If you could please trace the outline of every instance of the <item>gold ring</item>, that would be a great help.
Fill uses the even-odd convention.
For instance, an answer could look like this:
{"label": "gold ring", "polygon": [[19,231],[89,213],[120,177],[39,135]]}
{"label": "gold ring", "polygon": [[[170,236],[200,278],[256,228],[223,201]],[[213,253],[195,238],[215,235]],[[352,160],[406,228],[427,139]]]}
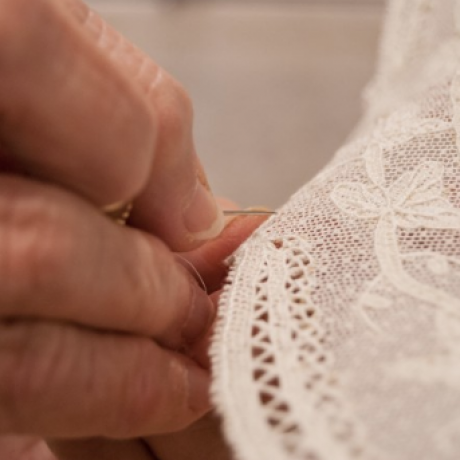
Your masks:
{"label": "gold ring", "polygon": [[130,216],[131,212],[133,208],[133,203],[131,202],[125,203],[127,202],[116,202],[118,203],[111,204],[103,207],[103,212],[110,218],[116,222],[121,225],[125,225]]}

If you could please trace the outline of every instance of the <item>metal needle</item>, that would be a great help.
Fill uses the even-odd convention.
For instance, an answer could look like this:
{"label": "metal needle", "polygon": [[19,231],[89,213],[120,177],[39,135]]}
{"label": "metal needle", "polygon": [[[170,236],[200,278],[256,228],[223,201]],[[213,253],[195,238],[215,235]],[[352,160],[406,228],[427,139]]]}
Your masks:
{"label": "metal needle", "polygon": [[229,217],[238,216],[264,216],[275,215],[276,213],[275,211],[249,210],[224,210],[223,212],[225,216]]}

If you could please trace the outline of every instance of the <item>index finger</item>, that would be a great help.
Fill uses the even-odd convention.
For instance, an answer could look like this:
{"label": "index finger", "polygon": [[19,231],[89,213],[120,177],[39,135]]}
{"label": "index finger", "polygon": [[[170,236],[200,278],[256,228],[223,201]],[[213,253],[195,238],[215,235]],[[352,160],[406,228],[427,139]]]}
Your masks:
{"label": "index finger", "polygon": [[0,125],[0,141],[10,155],[18,159],[27,172],[34,177],[55,183],[77,192],[99,206],[120,201],[128,201],[141,194],[135,215],[137,225],[156,234],[175,249],[188,250],[217,235],[222,228],[222,219],[202,172],[193,149],[191,104],[183,89],[169,76],[105,25],[82,2],[50,0],[0,0],[0,7],[0,51],[0,107],[3,116]]}
{"label": "index finger", "polygon": [[129,199],[138,194],[146,182],[153,158],[156,135],[154,113],[146,107],[141,91],[101,53],[81,31],[62,3],[55,0],[0,0],[0,108],[2,115],[0,122],[0,144],[7,155],[13,157],[30,176],[58,184],[75,191],[99,205]]}
{"label": "index finger", "polygon": [[243,215],[235,217],[228,221],[226,226],[219,237],[206,243],[196,250],[181,254],[181,257],[186,260],[185,267],[189,268],[193,267],[192,274],[198,273],[201,281],[206,285],[206,289],[208,293],[212,293],[221,288],[226,276],[228,272],[228,265],[226,261],[251,234],[261,225],[267,220],[268,216],[257,216]]}
{"label": "index finger", "polygon": [[205,241],[214,238],[222,231],[224,224],[223,216],[210,189],[205,173],[196,153],[192,135],[193,111],[191,101],[183,87],[147,56],[109,26],[80,0],[65,0],[74,16],[98,48],[108,55],[116,67],[141,89],[147,106],[155,117],[156,139],[154,157],[145,185],[136,200],[131,220],[132,224],[155,234],[177,251],[187,251],[199,246]]}

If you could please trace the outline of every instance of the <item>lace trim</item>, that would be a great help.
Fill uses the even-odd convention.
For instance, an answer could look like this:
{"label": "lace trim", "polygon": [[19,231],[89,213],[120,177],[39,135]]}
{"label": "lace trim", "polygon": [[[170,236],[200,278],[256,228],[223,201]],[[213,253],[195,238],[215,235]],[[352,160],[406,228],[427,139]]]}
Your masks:
{"label": "lace trim", "polygon": [[[406,71],[401,67],[398,79],[382,74],[381,101],[368,120],[367,132],[339,151],[331,165],[292,198],[285,208],[237,252],[228,284],[221,301],[218,330],[212,351],[215,371],[214,398],[223,415],[228,438],[243,460],[320,460],[391,459],[405,460],[456,459],[460,450],[459,382],[460,344],[460,186],[460,74],[455,71],[460,58],[460,34],[443,33],[441,39],[432,31],[441,29],[453,11],[454,1],[393,0],[393,13],[401,10],[423,16],[423,21],[436,14],[436,25],[414,30],[405,38],[405,18],[398,18],[403,50],[420,45],[419,55],[437,49],[424,69],[421,61]],[[392,115],[376,118],[385,109],[391,110]],[[460,0],[455,2],[458,22],[460,15]],[[413,84],[409,76],[417,74],[417,83]]]}
{"label": "lace trim", "polygon": [[[315,263],[306,241],[296,235],[267,239],[257,235],[257,257],[260,261],[260,273],[249,282],[244,270],[231,271],[229,283],[221,299],[220,317],[212,351],[213,362],[216,376],[213,392],[218,405],[226,416],[227,432],[237,448],[251,448],[246,452],[241,452],[242,458],[283,458],[288,454],[294,457],[307,459],[332,458],[336,459],[361,458],[363,451],[361,435],[341,393],[338,375],[331,368],[333,358],[326,345],[328,335],[321,312],[314,304],[308,293],[315,289]],[[242,391],[252,391],[250,407],[237,407],[242,398],[233,398],[230,393],[239,391],[237,387]],[[249,324],[243,336],[238,336],[238,343],[232,343],[233,336],[227,333],[244,319]],[[242,384],[226,381],[235,362],[238,366]],[[247,253],[243,246],[235,256],[233,263],[241,268]],[[242,418],[237,426],[234,422],[240,410],[252,412],[247,426]],[[229,304],[239,304],[239,311],[230,311],[226,309]],[[259,434],[263,435],[264,442],[252,442]],[[245,290],[245,295],[239,298],[238,293]],[[232,400],[232,405],[221,405]],[[305,420],[311,421],[307,428]]]}

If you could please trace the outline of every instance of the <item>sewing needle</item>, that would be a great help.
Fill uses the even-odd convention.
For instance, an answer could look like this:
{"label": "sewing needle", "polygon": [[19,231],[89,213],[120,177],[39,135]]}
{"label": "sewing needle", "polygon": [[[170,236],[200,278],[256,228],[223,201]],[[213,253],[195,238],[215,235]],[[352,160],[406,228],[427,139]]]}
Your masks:
{"label": "sewing needle", "polygon": [[241,216],[266,216],[275,215],[276,213],[277,212],[273,211],[251,210],[224,210],[223,212],[226,217]]}

